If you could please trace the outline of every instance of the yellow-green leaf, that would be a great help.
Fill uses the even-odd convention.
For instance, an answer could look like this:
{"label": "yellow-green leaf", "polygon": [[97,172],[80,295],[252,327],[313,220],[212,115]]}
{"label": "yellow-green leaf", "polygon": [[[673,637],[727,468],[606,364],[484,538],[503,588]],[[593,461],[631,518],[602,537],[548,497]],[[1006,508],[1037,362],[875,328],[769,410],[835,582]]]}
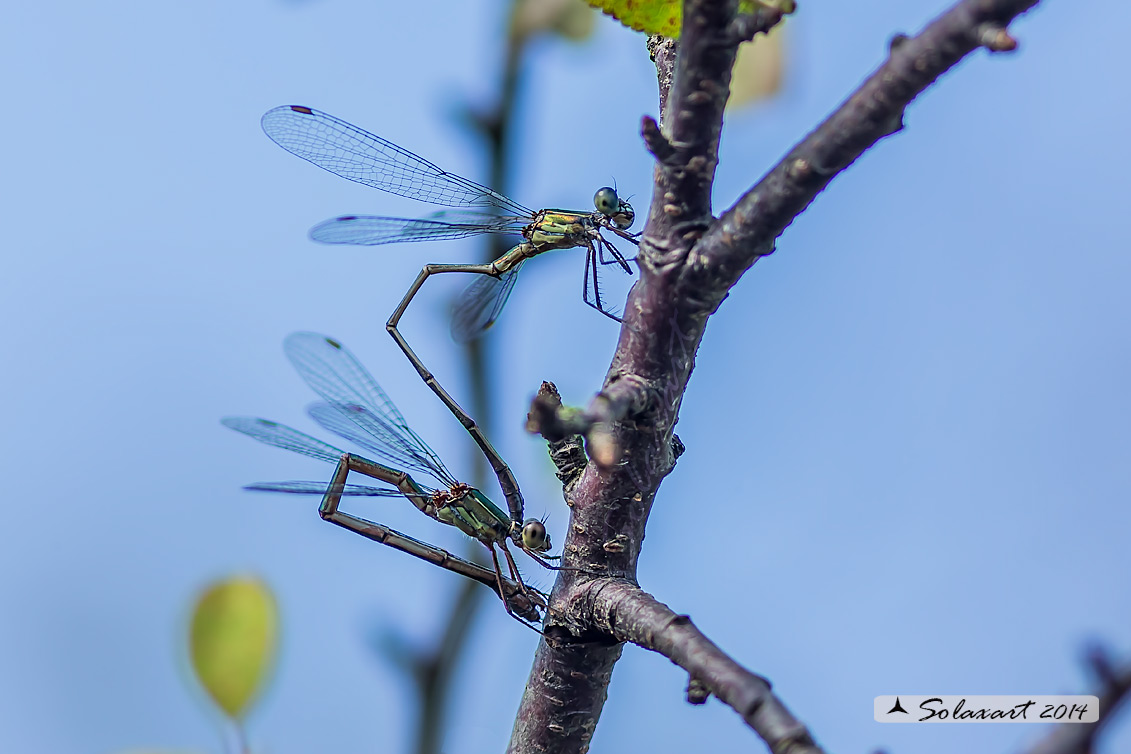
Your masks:
{"label": "yellow-green leaf", "polygon": [[[680,30],[682,6],[682,0],[587,0],[591,4],[630,28],[650,34],[659,34],[667,37],[678,38]],[[739,8],[740,12],[750,13],[757,5],[780,8],[786,15],[795,11],[795,0],[740,0]]]}
{"label": "yellow-green leaf", "polygon": [[681,14],[681,2],[677,0],[588,0],[590,4],[616,19],[629,28],[649,34],[658,34],[676,39],[679,35]]}
{"label": "yellow-green leaf", "polygon": [[767,98],[779,91],[782,82],[784,49],[783,38],[783,27],[780,25],[773,28],[768,35],[760,35],[752,41],[739,46],[737,57],[732,71],[731,92],[727,104],[727,108],[738,108]]}
{"label": "yellow-green leaf", "polygon": [[231,577],[206,588],[197,601],[191,620],[190,637],[190,656],[193,669],[203,687],[216,704],[232,719],[242,718],[263,685],[274,663],[277,638],[277,611],[274,598],[269,588],[256,577]]}

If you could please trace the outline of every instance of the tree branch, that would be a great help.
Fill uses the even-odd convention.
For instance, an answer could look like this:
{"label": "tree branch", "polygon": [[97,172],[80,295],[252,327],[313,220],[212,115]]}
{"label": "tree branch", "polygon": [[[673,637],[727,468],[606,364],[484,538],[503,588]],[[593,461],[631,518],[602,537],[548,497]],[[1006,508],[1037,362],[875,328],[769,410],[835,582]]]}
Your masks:
{"label": "tree branch", "polygon": [[[574,615],[584,614],[595,625],[621,641],[630,642],[659,653],[688,672],[690,677],[689,689],[705,689],[736,710],[744,720],[769,746],[772,752],[796,754],[821,752],[804,725],[793,716],[772,692],[768,681],[742,667],[700,632],[687,615],[679,615],[631,582],[614,579],[594,580],[574,594]],[[696,691],[695,704],[706,700],[701,691]]]}
{"label": "tree branch", "polygon": [[[724,110],[728,98],[731,73],[739,44],[760,32],[766,32],[782,19],[782,10],[775,8],[761,7],[740,21],[736,18],[737,0],[686,0],[683,9],[683,27],[675,61],[670,58],[671,49],[658,42],[649,43],[657,68],[661,90],[661,128],[651,117],[645,117],[642,124],[642,135],[646,145],[658,161],[651,205],[646,224],[647,234],[654,239],[664,238],[687,227],[705,227],[711,220],[711,193]],[[645,256],[642,244],[641,263],[657,261]],[[669,79],[671,83],[669,91],[663,89]]]}
{"label": "tree branch", "polygon": [[[588,463],[570,494],[571,519],[545,623],[546,640],[540,643],[508,751],[584,752],[605,700],[608,679],[625,640],[659,651],[690,670],[693,701],[701,700],[704,686],[733,706],[770,746],[817,751],[807,732],[768,691],[768,683],[738,666],[686,621],[635,588],[637,563],[647,520],[662,480],[672,470],[679,450],[673,431],[706,322],[731,287],[759,256],[772,252],[774,240],[835,176],[879,139],[899,129],[905,104],[964,56],[981,45],[1000,51],[1014,46],[1005,28],[1011,19],[1035,4],[1037,0],[963,0],[915,37],[894,43],[889,60],[851,97],[718,221],[711,216],[710,200],[723,112],[729,93],[730,73],[740,35],[770,28],[781,13],[735,23],[737,0],[684,0],[683,31],[673,66],[671,44],[650,40],[661,88],[661,125],[645,118],[641,135],[656,158],[653,195],[639,249],[640,279],[629,294],[621,334],[603,387],[606,392],[630,375],[633,383],[647,386],[648,398],[638,403],[628,387],[602,409],[607,420],[602,422],[618,452],[615,463]],[[554,408],[547,422],[563,418]],[[672,70],[670,89],[665,91],[668,70]]]}
{"label": "tree branch", "polygon": [[981,46],[993,52],[1015,50],[1016,42],[1005,29],[1012,19],[1036,5],[1038,0],[963,0],[935,20],[915,37],[895,36],[887,59],[840,107],[802,141],[713,225],[696,248],[696,260],[689,266],[683,286],[716,303],[758,257],[773,251],[772,243],[837,175],[877,141],[902,129],[904,108],[919,94],[962,59]]}

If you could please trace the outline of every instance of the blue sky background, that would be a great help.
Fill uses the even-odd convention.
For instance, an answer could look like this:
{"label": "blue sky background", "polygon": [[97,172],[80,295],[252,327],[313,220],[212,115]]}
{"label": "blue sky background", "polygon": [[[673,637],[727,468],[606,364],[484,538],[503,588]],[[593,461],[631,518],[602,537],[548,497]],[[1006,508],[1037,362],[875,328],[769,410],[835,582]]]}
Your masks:
{"label": "blue sky background", "polygon": [[[404,752],[415,708],[396,671],[371,655],[364,635],[379,624],[431,641],[456,578],[317,521],[315,502],[240,492],[248,481],[323,477],[329,469],[222,429],[220,416],[253,413],[311,429],[302,407],[314,397],[284,361],[280,341],[293,330],[321,330],[350,344],[454,471],[467,470],[472,444],[397,352],[381,325],[422,263],[476,258],[474,242],[368,249],[321,247],[305,238],[311,224],[341,213],[417,214],[428,209],[339,179],[285,153],[260,133],[259,116],[276,104],[307,103],[374,131],[469,177],[484,175],[480,147],[455,120],[461,104],[490,102],[501,51],[502,3],[279,2],[15,3],[0,30],[4,86],[0,390],[7,401],[0,440],[5,485],[0,557],[0,751],[112,752],[141,746],[219,752],[216,721],[187,678],[182,643],[188,601],[207,580],[239,570],[260,574],[277,589],[285,622],[281,666],[250,727],[261,752]],[[640,565],[640,581],[774,687],[831,751],[1008,752],[1046,732],[1042,726],[883,726],[871,721],[872,697],[890,693],[1052,694],[1086,690],[1080,647],[1094,637],[1131,654],[1131,421],[1126,187],[1130,5],[1051,0],[1013,26],[1023,48],[1014,56],[974,55],[907,111],[907,128],[843,174],[736,288],[709,326],[676,430],[689,448],[658,496]],[[655,79],[640,36],[604,20],[586,45],[547,39],[532,46],[521,96],[514,196],[532,206],[587,206],[595,188],[612,182],[646,206],[652,165],[637,136],[640,115],[655,112]],[[580,303],[582,256],[565,252],[530,263],[502,320],[495,443],[517,471],[532,515],[547,514],[557,542],[568,518],[541,441],[520,430],[530,396],[544,378],[556,381],[568,402],[583,403],[601,384],[617,329]],[[913,32],[949,4],[944,0],[808,1],[790,23],[786,91],[776,101],[728,119],[714,200],[721,212],[880,63],[892,32]],[[752,750],[760,745],[725,705],[687,706],[682,672],[659,656],[629,646],[616,670],[593,750]],[[474,634],[479,649],[459,672],[465,703],[446,752],[495,752],[505,747],[536,639],[492,604]],[[458,398],[467,396],[444,319],[445,286],[437,284],[406,318],[406,334]],[[405,505],[375,502],[358,512],[454,549],[464,544]],[[1100,751],[1127,750],[1131,724],[1122,722]]]}

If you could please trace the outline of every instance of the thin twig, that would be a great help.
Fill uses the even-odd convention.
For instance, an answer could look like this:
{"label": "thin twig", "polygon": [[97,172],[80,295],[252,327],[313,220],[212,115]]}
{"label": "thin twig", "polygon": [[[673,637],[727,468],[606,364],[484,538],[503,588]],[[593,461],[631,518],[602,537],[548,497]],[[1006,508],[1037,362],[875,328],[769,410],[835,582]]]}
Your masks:
{"label": "thin twig", "polygon": [[708,691],[739,712],[745,721],[769,746],[771,751],[795,754],[816,754],[821,751],[803,723],[796,719],[773,693],[767,680],[745,669],[706,637],[686,615],[679,615],[631,582],[614,579],[596,579],[573,595],[576,613],[587,613],[592,621],[620,641],[630,642],[663,655],[689,673],[689,692],[694,694],[693,703],[705,701],[701,690]]}
{"label": "thin twig", "polygon": [[[556,475],[562,483],[564,492],[569,493],[587,462],[581,435],[574,433],[562,433],[555,439],[547,438],[550,457],[557,470]],[[555,385],[551,382],[543,382],[532,402],[531,410],[527,419],[527,430],[536,433],[548,414],[552,416],[562,408],[561,397]]]}
{"label": "thin twig", "polygon": [[654,397],[648,384],[634,375],[621,375],[596,395],[585,410],[563,406],[555,390],[552,396],[539,392],[532,401],[527,423],[527,430],[541,435],[553,444],[580,435],[586,437],[588,455],[602,468],[613,467],[620,459],[620,452],[612,438],[610,428],[614,423],[631,418],[646,411]]}

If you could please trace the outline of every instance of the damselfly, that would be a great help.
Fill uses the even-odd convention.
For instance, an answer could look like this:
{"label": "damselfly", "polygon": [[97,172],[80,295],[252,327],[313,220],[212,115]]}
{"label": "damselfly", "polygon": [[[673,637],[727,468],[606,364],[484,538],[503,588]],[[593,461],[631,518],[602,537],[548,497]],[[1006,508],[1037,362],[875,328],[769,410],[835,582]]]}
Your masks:
{"label": "damselfly", "polygon": [[636,244],[636,235],[626,232],[634,220],[634,209],[610,187],[599,188],[594,197],[595,211],[548,209],[534,211],[480,184],[444,170],[404,148],[328,114],[303,106],[281,106],[268,111],[261,120],[265,134],[285,149],[339,176],[400,196],[458,209],[418,219],[354,215],[342,216],[321,223],[310,230],[313,240],[335,244],[377,245],[400,242],[455,239],[483,233],[520,234],[524,240],[489,264],[426,266],[402,303],[401,313],[429,275],[450,272],[480,273],[485,276],[469,285],[454,305],[451,334],[458,341],[470,340],[485,331],[497,319],[512,290],[520,268],[527,259],[550,250],[578,247],[586,248],[584,302],[613,319],[621,321],[602,301],[597,275],[599,265],[616,264],[631,275],[627,259],[601,233],[602,228]]}
{"label": "damselfly", "polygon": [[[541,556],[552,546],[544,524],[536,519],[521,520],[521,497],[517,498],[517,517],[508,516],[478,490],[458,480],[431,449],[407,423],[400,411],[361,363],[339,341],[314,333],[296,333],[285,339],[285,353],[306,383],[324,399],[308,408],[309,415],[323,427],[392,465],[388,466],[348,453],[306,434],[276,422],[250,417],[225,417],[221,423],[262,442],[338,465],[329,484],[305,481],[257,483],[245,488],[253,490],[324,495],[319,511],[322,518],[350,530],[491,586],[500,596],[508,613],[519,619],[538,620],[536,608],[545,606],[545,597],[525,585],[507,546],[508,538],[538,562],[552,568]],[[494,572],[376,523],[339,511],[341,496],[404,497],[428,517],[457,528],[483,543],[491,553]],[[350,470],[386,483],[389,487],[376,487],[345,483]],[[497,458],[505,472],[498,475],[501,487],[518,491],[508,468]],[[435,488],[420,484],[404,468],[425,476],[437,483]],[[510,578],[504,578],[496,552],[496,544],[507,560]]]}

